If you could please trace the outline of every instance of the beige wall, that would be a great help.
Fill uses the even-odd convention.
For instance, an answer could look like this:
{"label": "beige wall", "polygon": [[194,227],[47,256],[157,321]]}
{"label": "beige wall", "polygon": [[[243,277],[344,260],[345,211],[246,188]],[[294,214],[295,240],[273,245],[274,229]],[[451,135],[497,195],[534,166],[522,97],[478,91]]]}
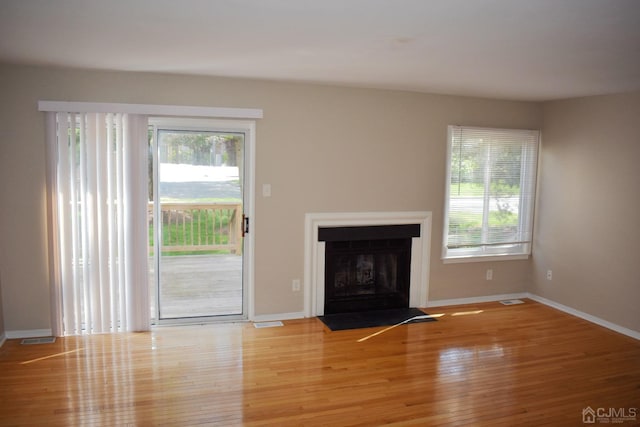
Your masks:
{"label": "beige wall", "polygon": [[[529,278],[529,261],[443,265],[439,259],[442,232],[446,139],[447,124],[456,124],[499,127],[540,128],[542,108],[537,104],[376,90],[231,79],[153,74],[80,71],[0,65],[0,151],[1,206],[0,211],[0,268],[3,275],[5,328],[10,331],[48,328],[50,324],[45,225],[44,118],[37,110],[37,100],[60,100],[264,108],[264,119],[257,122],[256,185],[272,184],[273,197],[267,199],[257,195],[255,222],[255,274],[256,314],[299,312],[303,310],[303,294],[291,292],[291,279],[303,277],[303,236],[304,214],[308,212],[426,210],[433,212],[430,300],[467,297],[524,291]],[[489,266],[494,269],[494,281],[484,281],[484,272]]]}
{"label": "beige wall", "polygon": [[[529,290],[533,293],[636,331],[640,329],[640,92],[626,94],[585,98],[545,103],[543,107],[543,138],[533,261],[533,278]],[[548,268],[553,271],[553,281],[547,281],[545,275]]]}
{"label": "beige wall", "polygon": [[3,312],[2,293],[2,284],[1,273],[0,276],[0,346],[5,335],[4,318]]}

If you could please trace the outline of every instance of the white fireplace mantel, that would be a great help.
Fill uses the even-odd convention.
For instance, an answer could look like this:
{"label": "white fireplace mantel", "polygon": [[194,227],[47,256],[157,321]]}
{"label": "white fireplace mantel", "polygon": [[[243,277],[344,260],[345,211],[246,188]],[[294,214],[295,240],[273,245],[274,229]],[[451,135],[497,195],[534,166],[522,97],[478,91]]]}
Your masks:
{"label": "white fireplace mantel", "polygon": [[424,211],[417,212],[379,212],[309,213],[305,215],[304,284],[304,313],[305,317],[324,315],[324,272],[325,242],[318,241],[318,229],[324,227],[336,227],[420,224],[421,231],[419,236],[412,239],[410,283],[410,307],[426,307],[428,297],[431,224],[432,212]]}

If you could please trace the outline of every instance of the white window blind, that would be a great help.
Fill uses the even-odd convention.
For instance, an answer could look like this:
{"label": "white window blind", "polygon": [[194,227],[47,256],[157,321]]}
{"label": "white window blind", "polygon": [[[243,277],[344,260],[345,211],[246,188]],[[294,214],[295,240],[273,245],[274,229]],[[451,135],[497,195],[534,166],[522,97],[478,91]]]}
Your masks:
{"label": "white window blind", "polygon": [[49,173],[50,227],[51,236],[54,327],[54,334],[63,335],[149,330],[149,310],[147,268],[148,247],[147,216],[147,117],[132,114],[47,112],[47,136]]}
{"label": "white window blind", "polygon": [[532,130],[499,129],[453,126],[449,126],[447,186],[443,254],[443,259],[514,255],[530,255],[531,246],[539,132]]}

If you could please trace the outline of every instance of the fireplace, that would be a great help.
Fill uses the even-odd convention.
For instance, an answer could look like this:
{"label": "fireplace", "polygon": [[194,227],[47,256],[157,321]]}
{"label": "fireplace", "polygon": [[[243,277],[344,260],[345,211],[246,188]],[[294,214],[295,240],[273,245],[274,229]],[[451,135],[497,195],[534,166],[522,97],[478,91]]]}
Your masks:
{"label": "fireplace", "polygon": [[[304,285],[304,310],[302,314],[306,317],[320,316],[325,314],[326,246],[338,242],[344,242],[346,239],[334,236],[348,229],[350,233],[360,233],[354,238],[348,239],[355,242],[351,246],[377,244],[369,242],[383,239],[403,239],[409,236],[381,235],[383,229],[376,226],[384,226],[411,225],[414,235],[417,226],[420,234],[410,238],[410,253],[409,307],[426,307],[428,303],[429,271],[431,224],[431,212],[423,211],[408,211],[380,212],[329,212],[305,214]],[[396,233],[401,228],[389,227],[385,233]],[[371,231],[374,226],[378,234],[372,237],[365,235]],[[389,266],[379,268],[383,271],[389,271]]]}
{"label": "fireplace", "polygon": [[420,236],[420,224],[415,224],[353,227],[328,227],[318,229],[318,240],[325,242],[324,307],[324,314],[343,313],[409,307],[410,293],[412,238]]}

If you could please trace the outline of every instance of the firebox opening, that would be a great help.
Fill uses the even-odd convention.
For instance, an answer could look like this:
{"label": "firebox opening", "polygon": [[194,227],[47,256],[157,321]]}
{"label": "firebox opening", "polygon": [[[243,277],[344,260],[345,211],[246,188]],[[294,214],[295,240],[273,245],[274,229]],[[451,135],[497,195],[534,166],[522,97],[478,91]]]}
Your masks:
{"label": "firebox opening", "polygon": [[420,226],[416,224],[405,225],[325,228],[319,229],[319,241],[325,241],[325,314],[343,313],[409,307],[409,299],[412,238],[420,235]]}

